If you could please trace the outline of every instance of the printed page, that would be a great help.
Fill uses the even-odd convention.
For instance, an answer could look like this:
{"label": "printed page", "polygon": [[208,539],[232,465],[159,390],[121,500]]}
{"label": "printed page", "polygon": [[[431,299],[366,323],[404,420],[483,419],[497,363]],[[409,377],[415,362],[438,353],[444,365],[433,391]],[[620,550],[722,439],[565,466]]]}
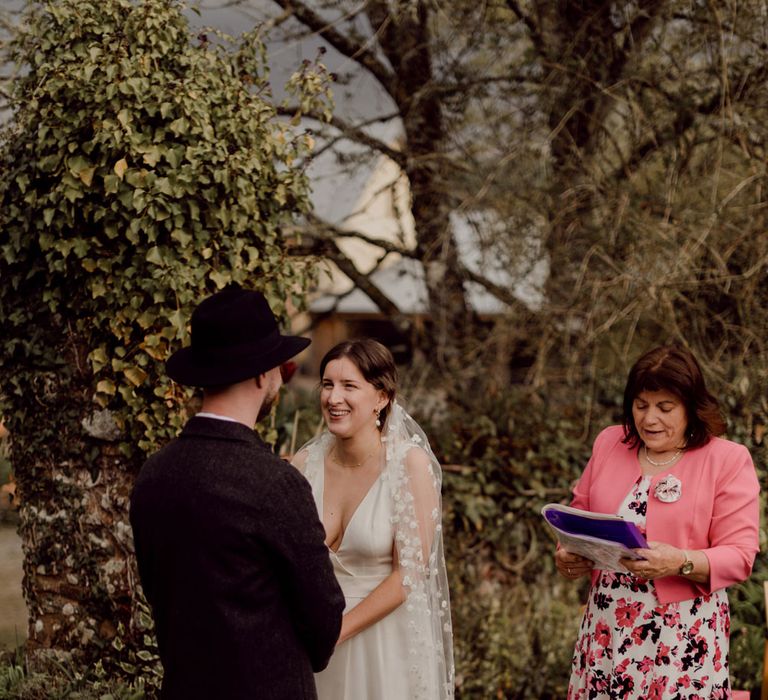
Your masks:
{"label": "printed page", "polygon": [[553,527],[561,546],[568,552],[578,554],[593,561],[596,569],[628,573],[627,568],[618,562],[622,558],[643,559],[638,554],[620,544],[585,536],[572,535],[559,531]]}

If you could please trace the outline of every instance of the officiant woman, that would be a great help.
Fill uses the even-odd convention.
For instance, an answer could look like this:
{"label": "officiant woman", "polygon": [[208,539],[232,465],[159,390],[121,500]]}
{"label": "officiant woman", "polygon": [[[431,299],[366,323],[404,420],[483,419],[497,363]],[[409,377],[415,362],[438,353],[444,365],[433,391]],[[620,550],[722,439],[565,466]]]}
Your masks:
{"label": "officiant woman", "polygon": [[568,698],[730,698],[728,666],[729,610],[726,587],[748,578],[758,547],[758,482],[751,456],[745,447],[720,437],[726,427],[716,399],[708,392],[697,360],[685,347],[660,346],[641,356],[630,370],[623,400],[623,424],[606,428],[595,439],[591,458],[573,491],[572,506],[600,513],[617,513],[638,524],[650,546],[637,551],[644,560],[621,559],[628,572],[593,571],[592,562],[559,548],[555,555],[557,569],[567,580],[591,576],[591,587],[574,652]]}

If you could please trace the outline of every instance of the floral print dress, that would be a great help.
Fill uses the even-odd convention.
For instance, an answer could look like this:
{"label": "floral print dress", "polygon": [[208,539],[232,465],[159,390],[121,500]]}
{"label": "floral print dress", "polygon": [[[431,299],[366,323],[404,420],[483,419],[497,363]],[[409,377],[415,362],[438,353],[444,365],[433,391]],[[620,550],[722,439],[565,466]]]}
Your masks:
{"label": "floral print dress", "polygon": [[[568,700],[581,700],[630,698],[640,700],[710,700],[731,697],[728,673],[729,607],[725,589],[689,600],[664,604],[658,603],[653,582],[627,573],[603,571],[591,590],[574,653]],[[644,531],[651,476],[639,478],[617,512],[623,517],[634,522]]]}

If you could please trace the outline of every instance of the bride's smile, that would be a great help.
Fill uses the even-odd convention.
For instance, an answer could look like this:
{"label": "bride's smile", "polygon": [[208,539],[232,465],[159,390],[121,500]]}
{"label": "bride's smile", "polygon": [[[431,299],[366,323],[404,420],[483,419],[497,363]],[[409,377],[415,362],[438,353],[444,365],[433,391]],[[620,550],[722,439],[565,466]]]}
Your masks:
{"label": "bride's smile", "polygon": [[345,356],[328,362],[322,377],[320,401],[324,418],[330,432],[342,439],[358,436],[368,439],[377,431],[376,421],[378,413],[387,402],[386,396],[363,377],[361,372],[352,361]]}

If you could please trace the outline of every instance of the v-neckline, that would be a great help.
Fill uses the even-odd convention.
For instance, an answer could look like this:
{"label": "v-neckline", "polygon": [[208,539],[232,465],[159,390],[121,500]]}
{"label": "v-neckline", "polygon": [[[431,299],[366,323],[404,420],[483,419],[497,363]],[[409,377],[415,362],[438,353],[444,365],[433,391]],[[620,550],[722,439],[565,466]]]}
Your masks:
{"label": "v-neckline", "polygon": [[[329,551],[335,554],[339,553],[343,546],[348,532],[359,511],[381,479],[384,472],[382,468],[377,477],[371,484],[363,497],[358,503],[349,519],[343,532],[337,548],[333,549],[330,545],[326,544]],[[320,516],[322,521],[324,513],[324,501],[326,476],[325,459],[325,453],[322,457],[320,497]],[[325,524],[323,521],[323,526],[325,530]]]}

